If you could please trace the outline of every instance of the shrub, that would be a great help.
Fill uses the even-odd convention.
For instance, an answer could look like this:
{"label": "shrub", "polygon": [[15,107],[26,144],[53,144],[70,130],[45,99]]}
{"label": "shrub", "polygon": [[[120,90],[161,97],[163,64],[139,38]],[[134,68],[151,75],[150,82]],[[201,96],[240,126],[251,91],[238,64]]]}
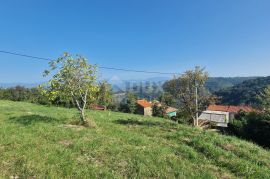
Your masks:
{"label": "shrub", "polygon": [[268,113],[252,113],[246,114],[243,113],[236,115],[236,118],[233,123],[229,125],[229,131],[235,135],[239,137],[254,141],[256,143],[264,147],[270,148],[270,114]]}

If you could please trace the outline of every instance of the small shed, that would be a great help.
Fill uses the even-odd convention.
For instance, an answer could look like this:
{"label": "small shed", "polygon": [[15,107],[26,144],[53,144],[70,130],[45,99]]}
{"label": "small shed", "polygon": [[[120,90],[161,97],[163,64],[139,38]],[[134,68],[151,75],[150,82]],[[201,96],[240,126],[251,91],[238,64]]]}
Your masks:
{"label": "small shed", "polygon": [[170,117],[176,117],[177,115],[177,109],[172,107],[168,107],[165,112],[166,112],[166,115]]}
{"label": "small shed", "polygon": [[137,113],[145,116],[152,116],[152,104],[146,100],[144,99],[140,100],[137,100]]}

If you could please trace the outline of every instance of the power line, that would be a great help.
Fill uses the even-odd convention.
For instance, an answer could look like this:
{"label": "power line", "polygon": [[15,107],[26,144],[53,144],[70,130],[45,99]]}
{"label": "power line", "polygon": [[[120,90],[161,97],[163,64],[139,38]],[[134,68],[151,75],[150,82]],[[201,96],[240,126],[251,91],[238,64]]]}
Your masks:
{"label": "power line", "polygon": [[[180,75],[180,73],[174,73],[164,72],[150,71],[140,70],[136,70],[120,68],[109,67],[101,66],[98,65],[98,67],[102,69],[113,70],[119,71],[132,72],[140,73],[157,74],[174,75]],[[51,59],[47,58],[40,57],[29,55],[13,52],[8,51],[0,50],[0,53],[3,53],[11,55],[19,56],[28,58],[41,60],[46,61],[52,61]]]}
{"label": "power line", "polygon": [[0,50],[0,53],[2,53],[18,56],[25,57],[35,59],[43,60],[48,61],[53,61],[51,59],[39,57],[28,55],[18,53],[6,51]]}
{"label": "power line", "polygon": [[172,73],[162,72],[150,71],[136,70],[127,69],[117,68],[107,67],[99,66],[99,68],[111,70],[115,70],[122,71],[130,72],[143,73],[158,74],[163,74],[172,75],[176,75],[180,73]]}

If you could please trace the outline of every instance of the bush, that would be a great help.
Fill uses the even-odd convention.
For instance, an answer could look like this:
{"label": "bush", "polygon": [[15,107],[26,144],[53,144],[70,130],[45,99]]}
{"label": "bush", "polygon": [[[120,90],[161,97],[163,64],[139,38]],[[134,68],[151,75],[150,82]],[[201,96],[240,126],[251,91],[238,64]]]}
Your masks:
{"label": "bush", "polygon": [[252,113],[248,114],[243,113],[236,115],[236,118],[233,123],[229,125],[229,131],[233,134],[239,137],[254,141],[256,143],[264,147],[270,148],[270,114],[266,113]]}

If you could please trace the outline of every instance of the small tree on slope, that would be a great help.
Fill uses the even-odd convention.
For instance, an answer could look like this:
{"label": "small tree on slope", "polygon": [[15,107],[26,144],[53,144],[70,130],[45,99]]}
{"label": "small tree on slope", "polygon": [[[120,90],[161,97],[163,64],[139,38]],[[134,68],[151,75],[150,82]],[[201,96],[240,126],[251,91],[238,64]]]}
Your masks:
{"label": "small tree on slope", "polygon": [[97,75],[96,66],[88,64],[86,59],[79,55],[73,56],[65,52],[61,57],[54,61],[49,62],[50,70],[44,70],[44,76],[48,76],[53,72],[51,80],[49,81],[47,85],[43,85],[42,90],[43,94],[47,95],[51,101],[58,97],[61,99],[68,99],[72,100],[74,104],[77,108],[80,114],[80,120],[81,124],[86,124],[85,109],[89,101],[94,100],[96,92],[98,91],[97,80]]}
{"label": "small tree on slope", "polygon": [[268,85],[257,97],[258,100],[260,104],[260,108],[270,113],[270,85]]}
{"label": "small tree on slope", "polygon": [[180,109],[184,115],[188,118],[190,123],[194,123],[195,126],[196,114],[196,102],[195,103],[196,98],[196,94],[195,90],[197,86],[198,90],[198,94],[197,96],[198,102],[198,110],[201,111],[209,104],[214,102],[215,100],[215,96],[211,95],[205,88],[204,86],[208,78],[208,74],[204,69],[197,66],[194,70],[189,70],[179,77],[166,82],[163,86],[164,91],[172,95],[178,102],[180,106]]}

